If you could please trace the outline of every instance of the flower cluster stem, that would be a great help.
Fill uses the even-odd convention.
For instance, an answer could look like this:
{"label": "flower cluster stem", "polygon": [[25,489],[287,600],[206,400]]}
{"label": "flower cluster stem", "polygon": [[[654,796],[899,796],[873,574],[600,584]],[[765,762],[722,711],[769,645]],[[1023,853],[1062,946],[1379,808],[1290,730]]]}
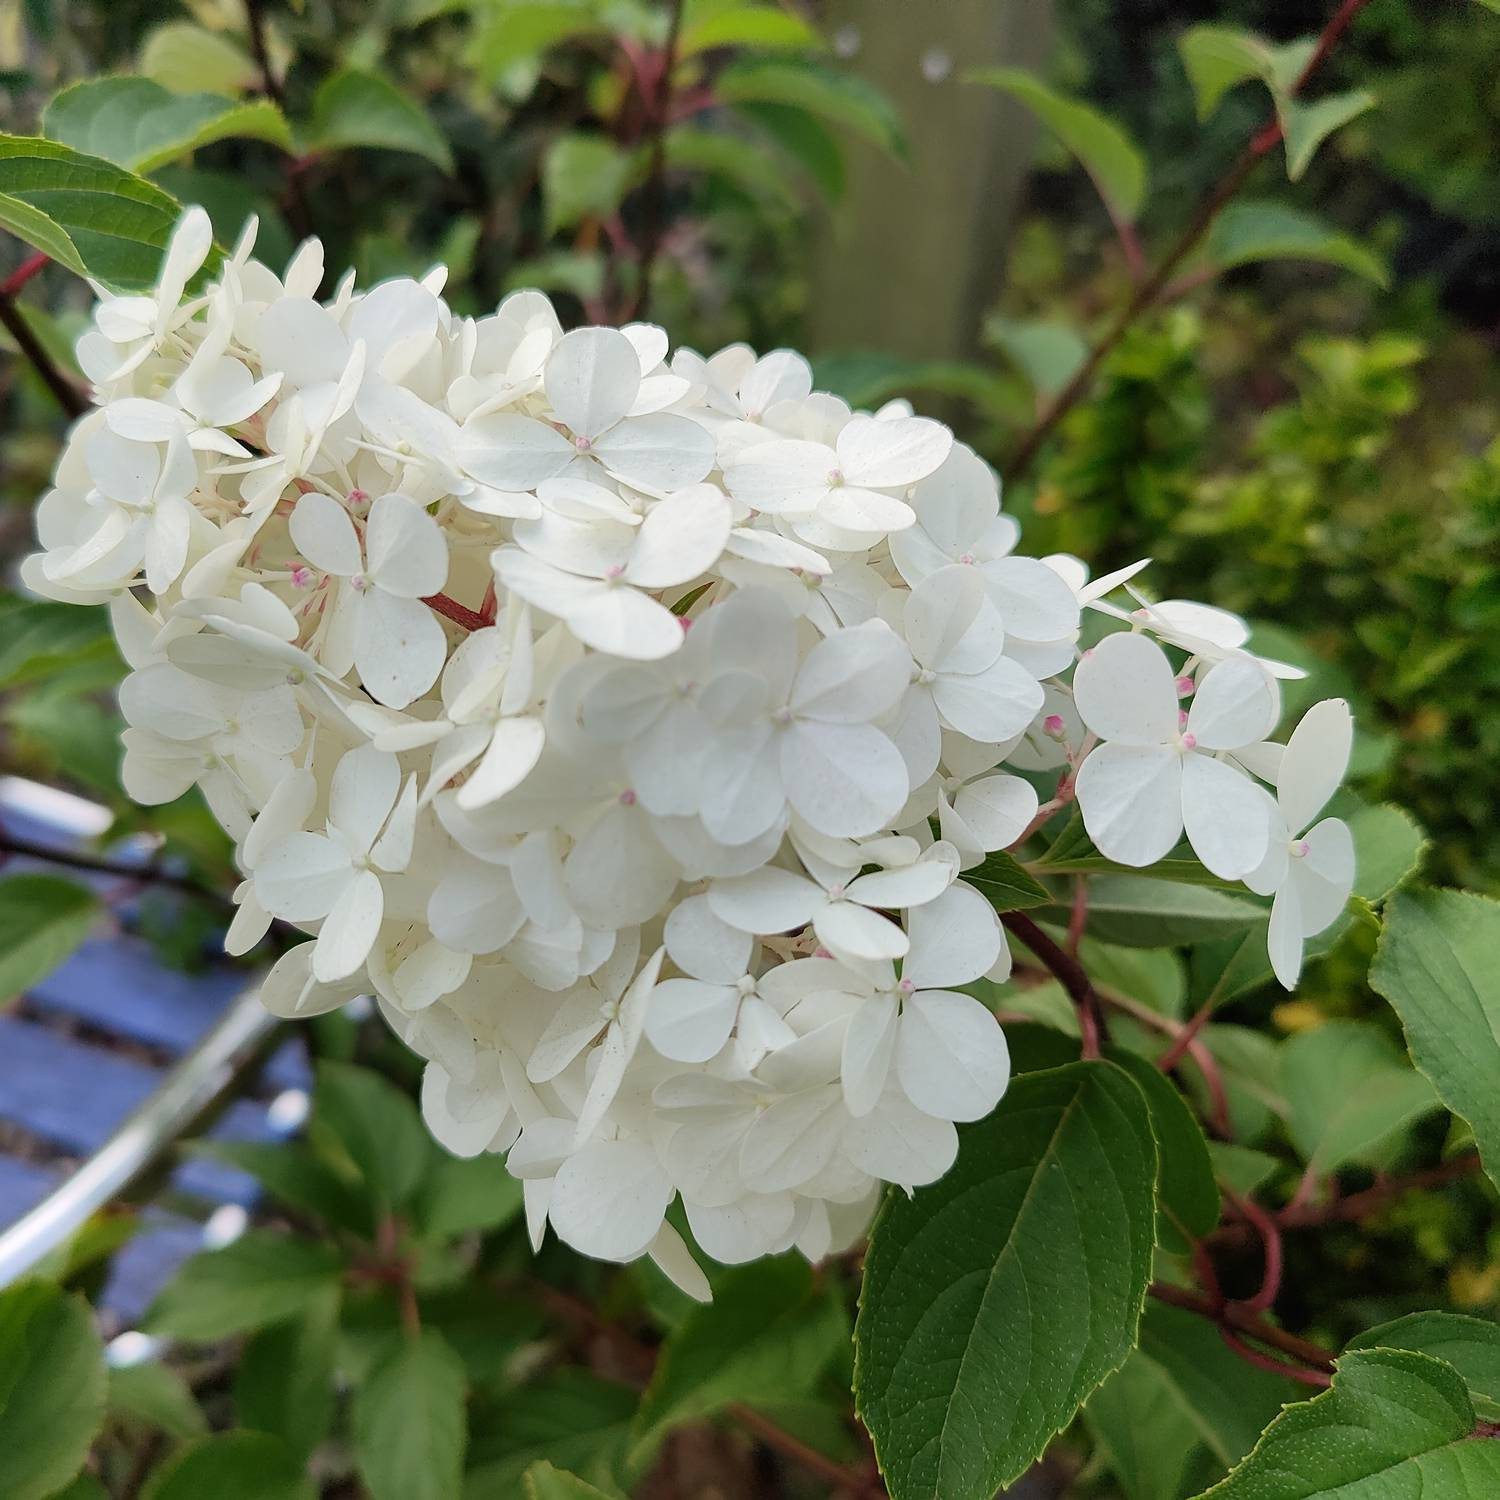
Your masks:
{"label": "flower cluster stem", "polygon": [[1077,1008],[1082,1039],[1082,1055],[1086,1058],[1098,1058],[1107,1035],[1100,999],[1088,975],[1076,957],[1057,944],[1033,921],[1021,912],[1012,911],[1001,914],[1001,921],[1062,984]]}
{"label": "flower cluster stem", "polygon": [[20,353],[31,365],[69,419],[80,417],[88,408],[89,403],[83,391],[64,372],[41,343],[20,309],[15,296],[46,262],[48,257],[33,255],[0,285],[0,323],[13,339]]}

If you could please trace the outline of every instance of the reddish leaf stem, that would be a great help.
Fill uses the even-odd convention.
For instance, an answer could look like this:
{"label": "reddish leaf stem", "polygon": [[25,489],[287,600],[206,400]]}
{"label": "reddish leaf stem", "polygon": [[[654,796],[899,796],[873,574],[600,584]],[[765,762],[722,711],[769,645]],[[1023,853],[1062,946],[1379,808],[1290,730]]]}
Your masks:
{"label": "reddish leaf stem", "polygon": [[486,618],[483,609],[476,611],[441,593],[425,597],[421,601],[436,612],[470,632],[482,629],[493,623],[493,618]]}
{"label": "reddish leaf stem", "polygon": [[1057,944],[1031,919],[1020,912],[1012,911],[1001,914],[1001,921],[1062,984],[1077,1008],[1082,1039],[1082,1055],[1086,1058],[1098,1058],[1107,1035],[1100,1000],[1088,975],[1076,958]]}
{"label": "reddish leaf stem", "polygon": [[43,252],[38,251],[26,259],[0,285],[0,295],[12,297],[19,293],[31,278],[42,270],[49,262],[49,257]]}

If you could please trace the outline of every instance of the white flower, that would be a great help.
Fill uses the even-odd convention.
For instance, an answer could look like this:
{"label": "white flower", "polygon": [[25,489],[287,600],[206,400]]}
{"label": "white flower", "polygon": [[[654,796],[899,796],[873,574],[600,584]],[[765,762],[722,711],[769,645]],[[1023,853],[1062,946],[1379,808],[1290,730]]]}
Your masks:
{"label": "white flower", "polygon": [[1287,742],[1276,776],[1277,806],[1265,860],[1245,876],[1245,883],[1260,895],[1274,895],[1268,942],[1273,971],[1286,989],[1293,989],[1299,977],[1305,940],[1327,929],[1343,911],[1353,886],[1356,860],[1349,826],[1336,816],[1313,822],[1341,782],[1351,753],[1353,725],[1347,702],[1336,699],[1322,701],[1308,710]]}
{"label": "white flower", "polygon": [[1074,675],[1074,696],[1085,725],[1106,741],[1087,756],[1077,774],[1077,796],[1090,837],[1105,856],[1133,866],[1146,866],[1165,856],[1186,832],[1195,853],[1211,872],[1223,879],[1238,879],[1261,864],[1270,834],[1270,799],[1253,781],[1216,755],[1262,741],[1277,722],[1280,704],[1275,681],[1256,661],[1232,656],[1201,677],[1188,712],[1180,713],[1176,677],[1164,652],[1145,636],[1123,632],[1108,636],[1082,659]]}
{"label": "white flower", "polygon": [[366,689],[380,702],[401,709],[430,688],[442,669],[447,649],[442,626],[422,599],[442,591],[448,568],[447,548],[435,521],[411,500],[399,494],[380,495],[371,505],[362,542],[348,511],[332,498],[315,491],[301,496],[290,518],[291,539],[305,559],[337,583],[320,628],[322,661],[338,677],[353,665]]}

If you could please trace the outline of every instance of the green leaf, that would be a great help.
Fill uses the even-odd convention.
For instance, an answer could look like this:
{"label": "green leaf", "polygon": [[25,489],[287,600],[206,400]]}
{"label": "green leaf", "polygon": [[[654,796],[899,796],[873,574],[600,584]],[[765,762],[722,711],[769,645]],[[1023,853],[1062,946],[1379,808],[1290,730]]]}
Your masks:
{"label": "green leaf", "polygon": [[564,1368],[541,1382],[510,1392],[488,1409],[486,1421],[477,1421],[463,1500],[514,1500],[526,1469],[539,1460],[549,1460],[581,1474],[610,1493],[618,1493],[612,1473],[621,1458],[637,1399],[631,1388],[599,1378],[580,1368]]}
{"label": "green leaf", "polygon": [[15,1283],[0,1294],[0,1494],[7,1500],[43,1500],[68,1483],[82,1466],[105,1413],[106,1373],[101,1343],[85,1300],[37,1279]]}
{"label": "green leaf", "polygon": [[984,323],[986,339],[1000,350],[1025,376],[1040,396],[1055,396],[1066,386],[1087,356],[1087,344],[1077,330],[1068,324],[1046,320],[1020,320],[993,313]]}
{"label": "green leaf", "polygon": [[327,1434],[334,1414],[336,1342],[340,1297],[337,1287],[328,1288],[298,1318],[263,1329],[245,1344],[235,1377],[234,1394],[240,1426],[280,1438],[292,1454],[303,1461]]}
{"label": "green leaf", "polygon": [[212,93],[175,94],[148,77],[117,76],[85,80],[61,91],[50,100],[43,112],[42,127],[45,137],[144,174],[181,156],[219,140],[235,138],[264,140],[290,151],[291,131],[276,104],[265,99],[244,103]]}
{"label": "green leaf", "polygon": [[[1263,1032],[1246,1027],[1224,1024],[1209,1024],[1199,1035],[1217,1063],[1228,1100],[1232,1134],[1243,1141],[1255,1141],[1275,1118],[1284,1118],[1288,1109],[1279,1087],[1277,1043]],[[1186,1075],[1204,1118],[1212,1118],[1210,1096],[1197,1068],[1190,1068]]]}
{"label": "green leaf", "polygon": [[1490,1180],[1500,1182],[1500,1093],[1494,1082],[1500,1075],[1500,903],[1472,893],[1415,887],[1398,891],[1388,904],[1384,928],[1370,974],[1370,984],[1391,1003],[1401,1020],[1413,1061],[1434,1085],[1445,1106],[1469,1124]]}
{"label": "green leaf", "polygon": [[172,91],[191,94],[203,90],[232,97],[260,82],[260,69],[249,53],[226,35],[186,21],[168,23],[156,28],[147,39],[140,56],[140,71]]}
{"label": "green leaf", "polygon": [[64,1489],[52,1496],[49,1500],[112,1500],[101,1483],[91,1474],[85,1472],[80,1474]]}
{"label": "green leaf", "polygon": [[999,89],[1019,101],[1046,125],[1085,169],[1115,220],[1133,224],[1144,203],[1147,185],[1147,164],[1143,153],[1119,125],[1089,105],[1055,91],[1025,71],[1007,68],[989,68],[967,72],[964,80]]}
{"label": "green leaf", "polygon": [[24,874],[0,878],[0,1004],[21,995],[63,963],[88,937],[103,909],[93,890],[73,881],[45,875]]}
{"label": "green leaf", "polygon": [[575,1475],[558,1469],[549,1462],[543,1461],[532,1465],[526,1470],[523,1481],[524,1500],[608,1500],[603,1491]]}
{"label": "green leaf", "polygon": [[411,152],[429,159],[445,172],[452,172],[454,164],[447,142],[422,105],[382,77],[353,68],[344,68],[326,77],[314,95],[312,117],[306,144],[313,149],[364,147]]}
{"label": "green leaf", "polygon": [[607,27],[591,0],[501,0],[482,8],[467,58],[486,80],[495,81],[519,64],[530,62],[551,48],[576,37],[606,31]]}
{"label": "green leaf", "polygon": [[1217,1180],[1243,1196],[1251,1196],[1264,1186],[1281,1166],[1280,1159],[1269,1153],[1229,1142],[1209,1141],[1209,1149]]}
{"label": "green leaf", "polygon": [[178,1439],[190,1439],[207,1431],[207,1421],[185,1380],[175,1369],[156,1360],[109,1370],[108,1377],[108,1408],[112,1419],[127,1418]]}
{"label": "green leaf", "polygon": [[1138,1350],[1090,1397],[1081,1414],[1126,1500],[1179,1500],[1185,1470],[1200,1442],[1199,1430],[1168,1374]]}
{"label": "green leaf", "polygon": [[782,164],[777,158],[754,143],[728,135],[684,126],[673,130],[667,138],[666,159],[671,170],[694,172],[720,181],[762,203],[797,208],[799,201],[796,184],[787,175]]}
{"label": "green leaf", "polygon": [[[1212,888],[1135,875],[1123,876],[1107,875],[1090,878],[1088,901],[1089,932],[1104,941],[1131,947],[1161,947],[1215,940],[1240,931],[1263,918],[1265,909],[1253,902]],[[1057,904],[1038,912],[1038,919],[1066,924],[1070,910]]]}
{"label": "green leaf", "polygon": [[254,1228],[223,1249],[201,1253],[190,1258],[156,1299],[144,1323],[150,1332],[203,1343],[303,1315],[318,1304],[338,1282],[342,1265],[338,1253],[330,1246]]}
{"label": "green leaf", "polygon": [[1351,237],[1334,230],[1320,218],[1295,207],[1269,200],[1232,202],[1223,209],[1210,229],[1206,244],[1207,257],[1219,270],[1270,259],[1292,259],[1314,261],[1344,267],[1383,288],[1389,285],[1388,267],[1380,256]]}
{"label": "green leaf", "polygon": [[1186,978],[1181,958],[1170,950],[1135,948],[1107,944],[1086,936],[1079,945],[1079,956],[1084,968],[1096,985],[1139,1001],[1166,1017],[1182,1017],[1186,995]]}
{"label": "green leaf", "polygon": [[768,5],[750,5],[722,11],[684,29],[678,52],[683,58],[715,48],[740,47],[763,50],[820,50],[824,42],[818,32],[799,15]]}
{"label": "green leaf", "polygon": [[1407,1064],[1393,1043],[1373,1024],[1350,1020],[1334,1020],[1289,1038],[1279,1049],[1279,1079],[1289,1112],[1289,1131],[1312,1172],[1323,1176],[1348,1163],[1384,1164],[1383,1149],[1415,1119],[1439,1105],[1429,1081]]}
{"label": "green leaf", "polygon": [[856,1333],[855,1396],[894,1500],[985,1500],[1024,1471],[1106,1375],[1121,1365],[1134,1344],[1152,1257],[1156,1152],[1146,1100],[1130,1077],[1111,1063],[1090,1062],[1019,1076],[993,1114],[961,1131],[959,1159],[945,1177],[910,1197],[890,1193],[870,1235]]}
{"label": "green leaf", "polygon": [[1219,1190],[1203,1129],[1178,1089],[1149,1059],[1121,1048],[1110,1051],[1110,1060],[1130,1074],[1147,1101],[1156,1142],[1159,1164],[1157,1190],[1157,1243],[1173,1253],[1188,1253],[1191,1240],[1204,1236],[1218,1224],[1221,1206]]}
{"label": "green leaf", "polygon": [[162,251],[180,212],[174,199],[153,184],[113,163],[42,138],[0,136],[0,224],[77,274],[90,276],[119,291],[140,290],[154,285]]}
{"label": "green leaf", "polygon": [[1216,1500],[1400,1500],[1420,1495],[1452,1497],[1500,1493],[1500,1443],[1474,1436],[1475,1414],[1461,1376],[1450,1366],[1427,1355],[1387,1349],[1367,1349],[1345,1354],[1339,1361],[1331,1388],[1309,1401],[1287,1407],[1265,1431],[1252,1453],[1223,1481],[1204,1494]]}
{"label": "green leaf", "polygon": [[635,158],[603,135],[571,131],[552,143],[543,160],[541,176],[548,234],[574,226],[586,217],[605,219],[618,209],[635,169]]}
{"label": "green leaf", "polygon": [[1196,1427],[1201,1440],[1221,1468],[1228,1469],[1253,1447],[1261,1430],[1302,1389],[1287,1379],[1246,1363],[1229,1349],[1212,1323],[1190,1312],[1151,1300],[1141,1322],[1140,1355],[1152,1362],[1171,1386],[1179,1406]]}
{"label": "green leaf", "polygon": [[1275,68],[1274,50],[1258,37],[1236,28],[1214,25],[1200,25],[1191,28],[1180,37],[1178,47],[1195,97],[1199,121],[1205,121],[1215,112],[1225,93],[1242,82],[1252,78],[1269,79]]}
{"label": "green leaf", "polygon": [[794,106],[853,130],[891,155],[905,160],[908,148],[899,118],[887,97],[863,78],[810,61],[770,60],[743,60],[732,63],[720,74],[714,90],[718,101],[729,104],[752,102]]}
{"label": "green leaf", "polygon": [[1429,1311],[1409,1314],[1361,1333],[1348,1342],[1348,1349],[1379,1347],[1420,1352],[1445,1361],[1461,1374],[1480,1415],[1491,1421],[1500,1415],[1500,1326],[1482,1319],[1443,1311]]}
{"label": "green leaf", "polygon": [[86,661],[118,659],[111,641],[105,612],[39,600],[0,598],[0,689],[14,688],[45,677],[66,666]]}
{"label": "green leaf", "polygon": [[301,1141],[258,1142],[204,1139],[187,1143],[184,1149],[190,1154],[224,1162],[254,1176],[270,1195],[286,1206],[317,1221],[328,1223],[367,1237],[374,1229],[374,1220],[369,1207],[355,1190]]}
{"label": "green leaf", "polygon": [[466,1442],[466,1377],[462,1362],[441,1335],[430,1329],[413,1338],[403,1338],[371,1372],[354,1397],[352,1423],[356,1462],[372,1500],[450,1500],[460,1492]]}
{"label": "green leaf", "polygon": [[379,1211],[388,1212],[405,1204],[420,1184],[435,1151],[410,1097],[375,1072],[347,1064],[325,1060],[318,1065],[312,1121],[315,1140],[344,1150]]}
{"label": "green leaf", "polygon": [[484,1154],[471,1158],[442,1158],[426,1173],[413,1215],[424,1236],[436,1239],[456,1236],[475,1230],[490,1231],[508,1224],[520,1215],[523,1206],[522,1183],[510,1174],[499,1155]]}
{"label": "green leaf", "polygon": [[1011,856],[1002,850],[987,855],[981,864],[964,872],[964,880],[982,893],[997,912],[1025,909],[1045,904],[1052,899],[1050,893]]}
{"label": "green leaf", "polygon": [[639,1471],[668,1430],[682,1423],[711,1416],[733,1402],[752,1403],[807,1393],[830,1362],[847,1347],[849,1332],[842,1305],[826,1289],[816,1290],[810,1266],[798,1257],[789,1255],[736,1267],[715,1282],[713,1302],[694,1308],[667,1338],[638,1411],[632,1431],[631,1464]]}
{"label": "green leaf", "polygon": [[[1066,824],[1037,862],[1044,874],[1082,873],[1087,874],[1109,874],[1143,879],[1134,867],[1122,865],[1100,854],[1088,835],[1080,812],[1075,807]],[[1150,866],[1149,878],[1210,887],[1238,893],[1244,890],[1243,883],[1219,879],[1207,870],[1197,859],[1190,856],[1168,857]]]}
{"label": "green leaf", "polygon": [[735,105],[735,112],[758,128],[784,153],[801,166],[827,200],[836,203],[842,196],[846,185],[843,158],[837,142],[821,120],[798,107],[771,102],[746,101]]}
{"label": "green leaf", "polygon": [[1283,124],[1288,175],[1295,182],[1303,176],[1320,146],[1331,134],[1373,107],[1376,102],[1373,95],[1363,89],[1323,97],[1309,104],[1294,98],[1279,99],[1278,106]]}
{"label": "green leaf", "polygon": [[272,1500],[315,1500],[315,1485],[302,1474],[301,1465],[281,1442],[262,1433],[229,1432],[202,1438],[183,1446],[153,1473],[142,1492],[141,1500]]}

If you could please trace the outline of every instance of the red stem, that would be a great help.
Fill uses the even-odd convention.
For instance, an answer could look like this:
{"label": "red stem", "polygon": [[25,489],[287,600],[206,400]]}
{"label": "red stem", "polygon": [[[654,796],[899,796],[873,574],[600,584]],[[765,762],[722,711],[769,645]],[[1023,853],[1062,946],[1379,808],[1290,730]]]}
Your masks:
{"label": "red stem", "polygon": [[441,615],[470,632],[482,629],[493,623],[493,619],[487,619],[482,611],[475,611],[444,594],[440,593],[422,598],[422,602]]}
{"label": "red stem", "polygon": [[1062,984],[1074,1002],[1079,1016],[1083,1058],[1099,1058],[1106,1033],[1100,1000],[1087,974],[1077,959],[1058,945],[1033,921],[1021,912],[1012,911],[1001,914],[1001,920]]}
{"label": "red stem", "polygon": [[26,285],[28,281],[45,267],[51,258],[39,250],[21,263],[0,285],[0,295],[14,297]]}

